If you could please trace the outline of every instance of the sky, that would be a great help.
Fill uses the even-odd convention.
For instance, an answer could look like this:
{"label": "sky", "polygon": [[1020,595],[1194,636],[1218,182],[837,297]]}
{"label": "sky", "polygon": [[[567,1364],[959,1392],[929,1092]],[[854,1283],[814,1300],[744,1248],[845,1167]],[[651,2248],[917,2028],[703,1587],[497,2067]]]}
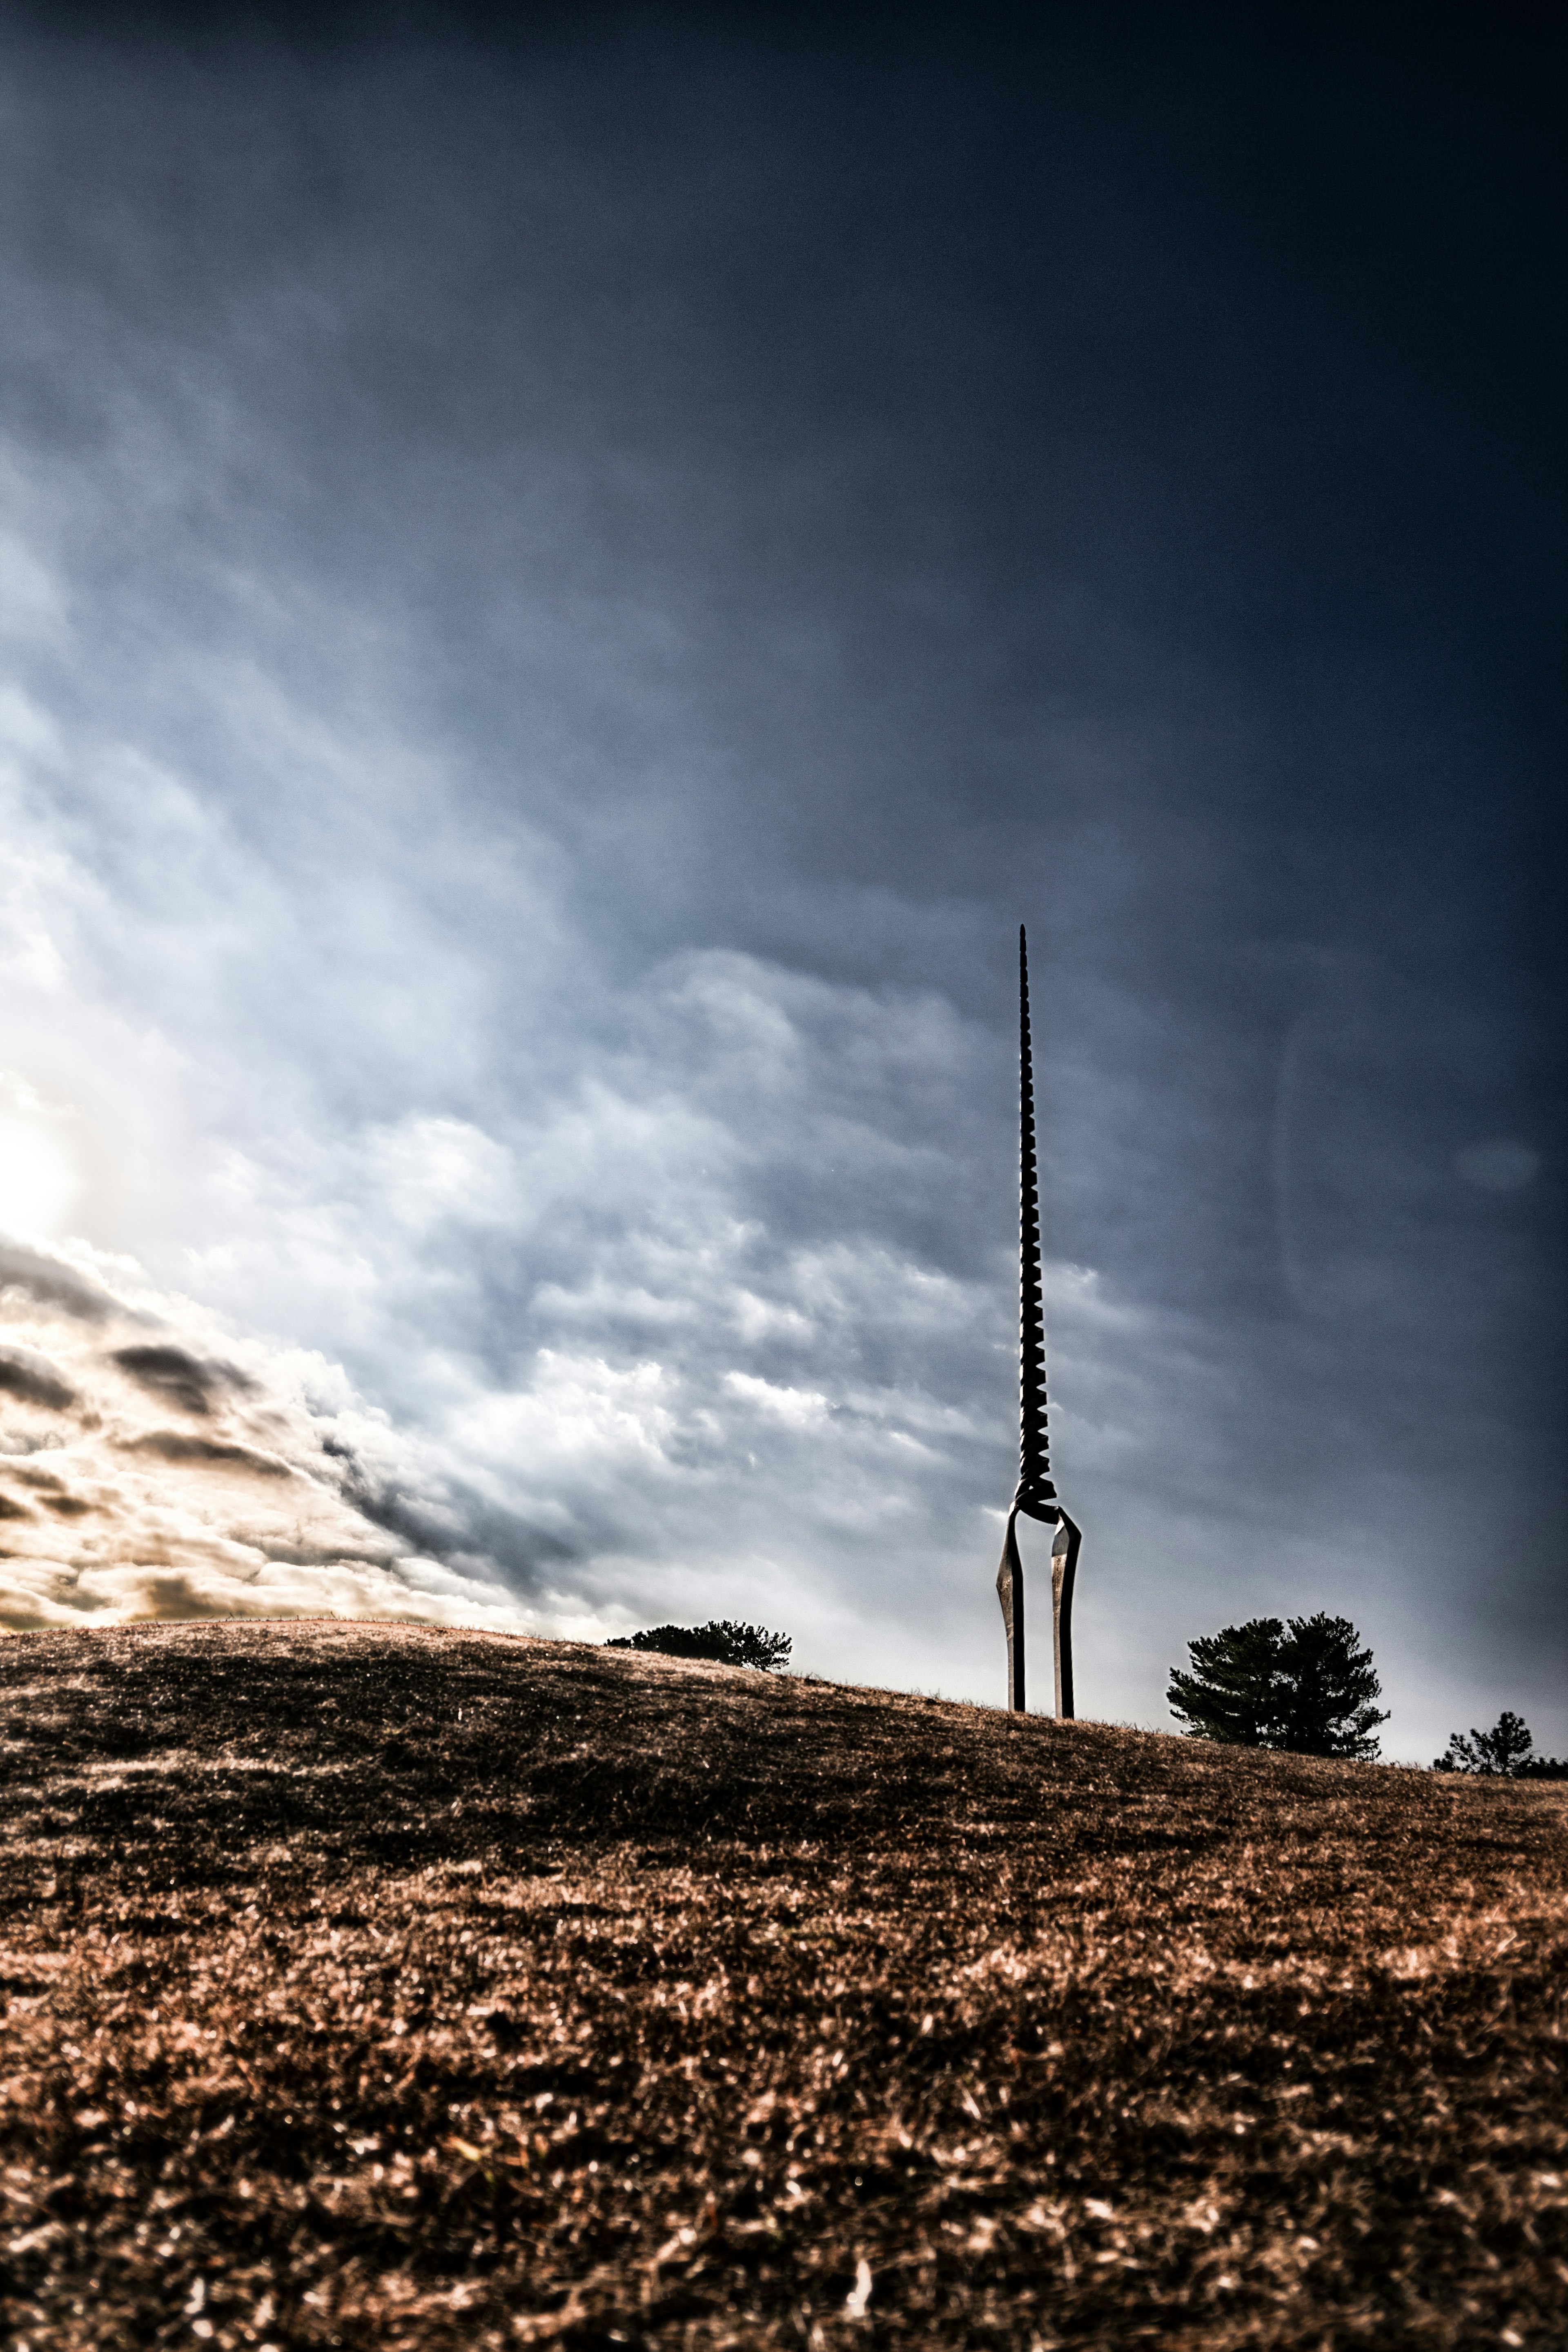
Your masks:
{"label": "sky", "polygon": [[1164,1683],[1190,1639],[1253,1615],[1350,1615],[1383,1674],[1385,1755],[1421,1761],[1507,1706],[1568,1753],[1564,1520],[1563,564],[1547,14],[1521,5],[1395,19],[1109,16],[1031,43],[937,16],[26,10],[0,13],[0,1621],[15,1629],[237,1612],[407,1616],[599,1640],[644,1623],[734,1616],[789,1632],[799,1669],[1001,1704],[1005,1646],[993,1582],[1016,1454],[1016,929],[1030,930],[1055,1475],[1083,1535],[1075,1635],[1081,1712],[1168,1729]]}

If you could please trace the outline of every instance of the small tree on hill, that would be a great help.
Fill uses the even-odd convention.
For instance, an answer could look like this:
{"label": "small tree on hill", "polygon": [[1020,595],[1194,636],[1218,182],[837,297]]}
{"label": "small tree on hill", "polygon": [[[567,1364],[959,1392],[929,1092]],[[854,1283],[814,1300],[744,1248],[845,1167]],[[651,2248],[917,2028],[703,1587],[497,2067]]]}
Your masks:
{"label": "small tree on hill", "polygon": [[1492,1777],[1517,1777],[1528,1772],[1533,1737],[1519,1715],[1505,1709],[1490,1732],[1473,1728],[1468,1738],[1458,1733],[1451,1735],[1447,1754],[1434,1760],[1434,1769]]}
{"label": "small tree on hill", "polygon": [[1322,1613],[1289,1622],[1261,1618],[1189,1643],[1191,1671],[1172,1669],[1168,1697],[1171,1709],[1190,1734],[1229,1744],[1321,1756],[1371,1759],[1380,1752],[1375,1728],[1388,1717],[1373,1705],[1382,1689],[1369,1651],[1350,1621]]}
{"label": "small tree on hill", "polygon": [[709,1661],[767,1671],[778,1670],[787,1663],[793,1645],[791,1637],[752,1624],[731,1621],[710,1621],[698,1628],[664,1625],[610,1640],[605,1646]]}

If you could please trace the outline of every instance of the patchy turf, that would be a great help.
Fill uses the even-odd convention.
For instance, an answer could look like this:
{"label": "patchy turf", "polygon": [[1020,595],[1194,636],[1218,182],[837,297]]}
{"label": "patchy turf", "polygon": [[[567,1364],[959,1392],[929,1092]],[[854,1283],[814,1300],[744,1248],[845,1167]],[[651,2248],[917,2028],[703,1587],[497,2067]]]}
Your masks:
{"label": "patchy turf", "polygon": [[147,2346],[996,2347],[1561,2347],[1568,2337],[1568,2106],[1563,2080],[1565,1791],[1225,1751],[1197,1743],[569,1645],[382,1626],[221,1623],[23,1636],[0,1647],[5,1759],[3,1893],[5,2325],[27,2352],[126,2352]]}

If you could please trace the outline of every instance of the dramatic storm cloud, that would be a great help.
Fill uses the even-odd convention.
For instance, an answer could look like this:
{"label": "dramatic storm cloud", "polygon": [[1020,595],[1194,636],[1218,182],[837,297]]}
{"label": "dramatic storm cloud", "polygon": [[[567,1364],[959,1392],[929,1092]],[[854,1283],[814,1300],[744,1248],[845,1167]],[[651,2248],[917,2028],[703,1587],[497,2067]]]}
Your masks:
{"label": "dramatic storm cloud", "polygon": [[1295,58],[993,54],[983,40],[741,37],[651,18],[519,44],[413,20],[396,36],[141,31],[87,16],[5,32],[0,487],[4,1301],[0,1379],[7,1622],[271,1609],[424,1615],[598,1635],[656,1618],[741,1615],[787,1628],[806,1667],[1000,1698],[994,1568],[1015,1448],[1014,961],[1017,922],[1031,925],[1046,1170],[1048,1342],[1058,1481],[1085,1530],[1078,1678],[1085,1712],[1157,1724],[1184,1641],[1245,1613],[1344,1610],[1373,1641],[1394,1711],[1389,1751],[1421,1756],[1506,1704],[1563,1745],[1560,809],[1542,356],[1530,342],[1535,61],[1525,32],[1403,59],[1333,35]]}

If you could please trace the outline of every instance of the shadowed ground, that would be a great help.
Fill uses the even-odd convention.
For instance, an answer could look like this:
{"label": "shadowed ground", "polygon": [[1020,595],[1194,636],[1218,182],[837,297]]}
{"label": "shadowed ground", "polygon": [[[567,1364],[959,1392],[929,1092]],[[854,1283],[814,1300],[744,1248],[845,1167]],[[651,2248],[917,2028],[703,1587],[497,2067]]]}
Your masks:
{"label": "shadowed ground", "polygon": [[1124,2347],[1562,2346],[1568,2277],[1563,1792],[1223,1750],[1201,1743],[564,1644],[377,1626],[289,1622],[24,1635],[0,1648],[5,1761],[3,1906],[5,2325],[32,2352],[184,2346]]}

